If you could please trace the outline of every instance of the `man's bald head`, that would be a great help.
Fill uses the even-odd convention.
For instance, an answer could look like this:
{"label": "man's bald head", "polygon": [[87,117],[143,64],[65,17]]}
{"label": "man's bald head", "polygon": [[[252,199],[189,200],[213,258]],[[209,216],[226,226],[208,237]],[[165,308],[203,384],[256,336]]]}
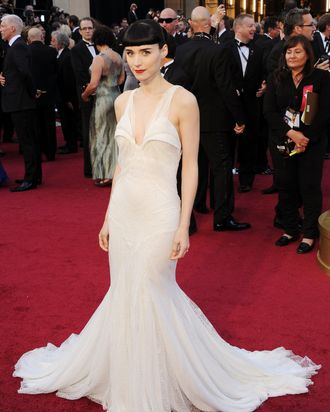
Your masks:
{"label": "man's bald head", "polygon": [[196,22],[208,20],[210,18],[210,14],[208,10],[204,7],[202,6],[198,6],[192,10],[191,16],[191,20]]}
{"label": "man's bald head", "polygon": [[43,41],[43,35],[40,29],[38,28],[34,27],[30,29],[29,28],[28,35],[28,42],[31,43],[35,41]]}
{"label": "man's bald head", "polygon": [[198,6],[192,10],[190,23],[194,32],[203,32],[208,33],[210,32],[211,24],[211,17],[209,12],[205,7],[201,6]]}
{"label": "man's bald head", "polygon": [[159,18],[159,23],[167,32],[169,34],[173,36],[176,31],[176,27],[178,19],[178,17],[176,11],[170,8],[166,8],[161,11]]}

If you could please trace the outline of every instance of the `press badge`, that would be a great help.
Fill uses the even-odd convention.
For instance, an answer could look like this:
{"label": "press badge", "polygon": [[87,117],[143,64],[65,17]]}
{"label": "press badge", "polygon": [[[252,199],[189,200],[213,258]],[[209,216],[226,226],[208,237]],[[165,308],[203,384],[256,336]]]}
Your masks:
{"label": "press badge", "polygon": [[284,120],[288,125],[291,129],[294,128],[299,128],[300,126],[300,112],[294,111],[293,109],[289,108],[288,108],[284,116]]}

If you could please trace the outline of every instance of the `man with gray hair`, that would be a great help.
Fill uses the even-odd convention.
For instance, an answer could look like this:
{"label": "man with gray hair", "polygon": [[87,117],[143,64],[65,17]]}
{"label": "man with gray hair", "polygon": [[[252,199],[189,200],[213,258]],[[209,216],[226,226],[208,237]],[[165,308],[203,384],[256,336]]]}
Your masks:
{"label": "man with gray hair", "polygon": [[[51,34],[51,46],[57,50],[57,106],[60,118],[63,135],[66,143],[65,147],[68,153],[78,152],[78,141],[80,118],[80,113],[73,69],[71,59],[71,53],[69,49],[70,39],[64,32],[56,31]],[[62,148],[62,153],[65,152]]]}
{"label": "man with gray hair", "polygon": [[36,104],[35,100],[36,92],[32,76],[32,66],[30,50],[21,37],[23,26],[22,20],[17,15],[6,15],[1,19],[0,30],[2,38],[10,44],[4,62],[3,71],[0,77],[0,83],[2,87],[2,107],[4,112],[11,113],[14,125],[20,144],[24,158],[25,166],[25,174],[23,179],[16,180],[19,185],[10,189],[13,192],[22,192],[36,188],[41,182],[42,177],[41,164],[40,144],[36,127],[36,117],[35,112]]}

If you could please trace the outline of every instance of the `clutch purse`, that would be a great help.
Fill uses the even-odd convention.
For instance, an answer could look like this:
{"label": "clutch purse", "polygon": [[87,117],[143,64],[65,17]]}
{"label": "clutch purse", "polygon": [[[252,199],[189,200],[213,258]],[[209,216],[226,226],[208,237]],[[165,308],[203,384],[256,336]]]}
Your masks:
{"label": "clutch purse", "polygon": [[292,156],[297,153],[295,150],[295,143],[290,139],[285,139],[281,144],[277,145],[277,148],[279,152],[284,158],[288,158]]}

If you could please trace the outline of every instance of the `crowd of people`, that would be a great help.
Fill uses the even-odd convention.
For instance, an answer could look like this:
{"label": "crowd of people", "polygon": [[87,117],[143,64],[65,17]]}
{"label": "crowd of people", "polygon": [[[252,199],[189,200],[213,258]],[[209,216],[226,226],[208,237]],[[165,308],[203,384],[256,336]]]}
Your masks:
{"label": "crowd of people", "polygon": [[[250,228],[250,223],[235,221],[233,173],[238,173],[238,192],[245,193],[252,191],[256,173],[273,175],[273,183],[263,194],[279,193],[274,225],[285,230],[275,244],[285,246],[303,236],[296,252],[305,253],[311,251],[318,235],[317,220],[322,208],[321,180],[324,160],[330,157],[330,103],[329,98],[330,14],[326,13],[315,20],[308,9],[296,8],[296,1],[288,0],[280,16],[269,16],[257,24],[251,14],[241,14],[233,20],[227,17],[223,4],[212,17],[204,7],[196,8],[189,20],[168,7],[158,12],[151,8],[144,19],[156,21],[163,29],[167,47],[167,56],[163,59],[161,73],[168,82],[185,87],[197,97],[200,114],[199,178],[194,210],[198,213],[209,213],[207,192],[210,187],[210,207],[214,210],[213,229],[217,231],[238,231]],[[25,161],[25,177],[16,180],[17,186],[9,188],[13,192],[23,192],[35,188],[42,183],[42,158],[52,162],[57,154],[64,155],[77,152],[80,145],[84,150],[83,172],[85,177],[93,178],[95,185],[102,187],[111,185],[117,158],[117,148],[114,139],[116,124],[114,101],[122,92],[140,87],[135,75],[139,69],[128,64],[122,40],[128,27],[139,19],[137,4],[133,3],[126,17],[107,28],[90,17],[80,19],[55,8],[46,23],[34,17],[32,5],[25,12],[25,21],[13,14],[5,14],[1,21],[1,86],[3,142],[13,141],[14,129]],[[56,135],[56,112],[61,123],[65,145],[57,148]],[[197,231],[195,216],[191,214],[190,233]],[[179,166],[177,191],[181,192]],[[3,170],[2,184],[8,178]],[[303,218],[299,212],[303,206]]]}

